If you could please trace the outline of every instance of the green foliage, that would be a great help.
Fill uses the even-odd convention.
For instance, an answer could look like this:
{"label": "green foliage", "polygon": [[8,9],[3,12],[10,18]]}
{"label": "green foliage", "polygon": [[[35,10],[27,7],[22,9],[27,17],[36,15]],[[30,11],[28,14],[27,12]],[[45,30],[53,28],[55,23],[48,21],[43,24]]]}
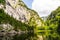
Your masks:
{"label": "green foliage", "polygon": [[13,38],[13,40],[35,40],[37,39],[33,37],[35,37],[35,34],[30,32],[28,33],[23,33],[20,35],[15,35]]}
{"label": "green foliage", "polygon": [[18,29],[23,30],[21,31],[25,31],[27,32],[20,35],[15,35],[12,40],[27,40],[25,39],[32,40],[36,40],[35,36],[36,36],[34,33],[34,27],[32,26],[26,25],[28,24],[22,23],[22,22],[17,20],[12,17],[11,17],[7,14],[5,13],[3,9],[0,9],[0,24],[4,24],[5,23],[6,24],[7,23],[14,27],[14,30],[18,31]]}
{"label": "green foliage", "polygon": [[60,21],[59,23],[60,19],[60,7],[58,8],[54,11],[51,13],[51,16],[50,14],[46,22],[48,26],[52,28],[53,30],[58,28],[59,26],[57,25],[60,25]]}
{"label": "green foliage", "polygon": [[38,27],[39,23],[38,25],[37,22],[41,23],[43,25],[44,24],[42,19],[41,19],[37,13],[38,12],[36,12],[33,10],[29,9],[29,11],[31,14],[29,15],[31,15],[30,19],[28,23],[29,23],[29,25],[33,26]]}
{"label": "green foliage", "polygon": [[5,0],[0,0],[1,5],[2,4],[5,4]]}
{"label": "green foliage", "polygon": [[45,22],[45,25],[37,28],[36,30],[37,30],[36,34],[37,32],[37,35],[42,35],[44,39],[45,40],[60,40],[60,7],[55,10],[50,14]]}
{"label": "green foliage", "polygon": [[19,5],[25,8],[29,9],[22,0],[19,0]]}
{"label": "green foliage", "polygon": [[[28,8],[24,3],[25,3],[20,0],[20,3],[19,4],[20,6],[27,8],[27,11],[29,11],[31,14],[30,15],[31,15],[31,17],[29,21],[28,24],[23,23],[21,21],[19,21],[13,18],[13,17],[11,17],[9,15],[5,13],[3,9],[0,9],[0,24],[4,24],[5,23],[5,24],[8,23],[14,27],[14,30],[16,30],[17,31],[19,29],[23,31],[28,31],[28,33],[25,34],[21,34],[21,35],[15,35],[13,40],[25,40],[26,39],[26,40],[33,40],[32,38],[35,36],[34,34],[37,34],[36,36],[39,34],[40,35],[44,36],[46,39],[45,40],[60,40],[60,7],[55,10],[48,16],[47,20],[46,20],[45,25],[43,26],[44,23],[43,20],[41,18],[39,18],[39,15],[37,14],[37,12],[34,11],[35,11]],[[42,23],[42,26],[39,27],[37,26],[38,25],[36,22],[36,21],[40,20],[40,22]],[[5,4],[5,0],[0,0],[0,2],[1,4]],[[2,30],[2,28],[0,28],[0,30]],[[32,32],[32,33],[31,33]],[[34,40],[35,40],[35,39]]]}
{"label": "green foliage", "polygon": [[31,27],[29,25],[25,25],[27,24],[21,22],[17,20],[12,17],[11,17],[7,14],[5,13],[3,9],[0,9],[0,24],[2,24],[6,23],[4,24],[8,23],[13,26],[16,31],[18,29],[23,30],[27,30],[28,28],[28,31]]}
{"label": "green foliage", "polygon": [[4,28],[0,26],[0,30],[2,30]]}
{"label": "green foliage", "polygon": [[51,30],[50,33],[51,34],[47,36],[48,39],[46,40],[60,40],[60,7],[59,7],[51,13],[48,17],[46,21],[46,23],[49,28],[47,29]]}

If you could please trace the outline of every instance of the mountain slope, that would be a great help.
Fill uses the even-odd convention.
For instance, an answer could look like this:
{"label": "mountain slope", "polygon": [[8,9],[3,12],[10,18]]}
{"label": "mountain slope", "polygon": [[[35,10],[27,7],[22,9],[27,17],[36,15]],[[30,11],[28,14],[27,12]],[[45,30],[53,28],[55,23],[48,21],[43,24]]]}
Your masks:
{"label": "mountain slope", "polygon": [[[42,23],[43,25],[43,21],[42,20],[37,13],[36,11],[35,13],[35,11],[28,8],[25,4],[23,4],[25,3],[20,0],[6,0],[6,6],[5,7],[7,8],[4,9],[7,14],[22,22],[28,24],[30,23],[30,20],[34,21],[36,23],[33,23],[33,25],[36,24],[37,26],[41,26]],[[32,19],[30,18],[34,18]],[[39,22],[39,23],[38,24],[38,22]]]}
{"label": "mountain slope", "polygon": [[[17,34],[18,34],[16,37],[16,40],[17,40],[17,37],[20,37],[18,35],[23,34],[24,37],[22,40],[26,39],[26,36],[28,40],[29,40],[28,38],[31,36],[31,37],[34,37],[32,35],[34,35],[34,27],[30,26],[28,24],[22,23],[21,21],[19,21],[10,16],[8,14],[6,14],[3,9],[0,9],[0,38],[1,40],[7,40],[7,39],[12,40],[11,37],[13,38],[13,40],[15,40],[15,38],[13,38]],[[31,33],[32,32],[32,35],[30,34],[30,36],[29,35],[28,33]],[[21,36],[21,38],[18,38],[18,39],[21,39],[23,37]],[[6,37],[7,39],[3,38]],[[3,36],[2,39],[1,36]],[[26,33],[26,35],[24,35]],[[4,36],[5,34],[6,36]],[[28,35],[29,37],[27,37]],[[31,40],[31,38],[30,39]],[[24,33],[24,34],[23,33]],[[9,37],[9,38],[8,37]]]}
{"label": "mountain slope", "polygon": [[[27,36],[26,35],[23,35],[24,36],[24,38],[22,38],[22,40],[24,40],[26,36],[28,40],[32,39],[31,40],[35,40],[37,38],[33,36],[37,36],[34,33],[37,32],[35,30],[37,27],[41,27],[44,26],[44,23],[43,20],[39,17],[39,15],[37,14],[37,12],[34,11],[34,10],[29,9],[24,3],[22,0],[0,0],[0,30],[2,30],[2,31],[0,35],[1,36],[1,34],[4,36],[4,33],[7,34],[6,36],[8,37],[8,36],[11,36],[9,38],[11,38],[11,37],[13,38],[11,35],[13,34],[14,37],[14,34],[22,34],[22,33],[26,33],[27,34]],[[20,36],[18,38],[16,37],[16,40],[18,40],[21,39],[21,38],[19,38]],[[1,40],[4,40],[4,38],[1,39]],[[32,33],[31,35],[30,33]],[[7,35],[10,34],[10,35]],[[5,31],[7,31],[5,32]],[[21,33],[21,32],[23,32]],[[28,37],[28,36],[30,36]],[[2,32],[3,32],[3,33]],[[18,36],[18,35],[17,35]],[[21,36],[22,37],[22,36]],[[15,39],[14,40],[15,40]]]}
{"label": "mountain slope", "polygon": [[57,8],[57,9],[52,12],[51,13],[48,17],[46,21],[48,29],[52,31],[51,33],[50,31],[50,35],[46,38],[48,38],[48,40],[50,39],[51,40],[60,40],[60,7]]}
{"label": "mountain slope", "polygon": [[26,30],[25,27],[27,27],[28,29],[29,26],[25,24],[20,21],[17,20],[12,17],[11,17],[7,14],[5,13],[3,9],[0,9],[0,24],[10,24],[11,25],[16,29],[14,30],[18,29],[22,30]]}
{"label": "mountain slope", "polygon": [[[60,18],[60,7],[59,7],[49,15],[47,19],[48,20],[47,23],[49,25],[54,24],[56,24],[54,25],[59,24]],[[49,22],[48,23],[48,21],[49,21]]]}

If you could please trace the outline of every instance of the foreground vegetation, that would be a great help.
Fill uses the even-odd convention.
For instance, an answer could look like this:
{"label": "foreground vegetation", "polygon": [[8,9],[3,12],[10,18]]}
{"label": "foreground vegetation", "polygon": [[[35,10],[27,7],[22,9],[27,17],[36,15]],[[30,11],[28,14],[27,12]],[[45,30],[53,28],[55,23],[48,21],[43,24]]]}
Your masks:
{"label": "foreground vegetation", "polygon": [[[20,40],[21,39],[21,40],[28,39],[30,40],[33,39],[33,38],[30,37],[34,37],[36,35],[34,34],[34,27],[33,26],[30,26],[26,24],[21,22],[22,22],[15,19],[13,17],[11,17],[8,14],[6,14],[3,9],[0,9],[0,24],[9,24],[15,28],[12,30],[19,31],[20,29],[21,31],[29,31],[26,33],[26,35],[24,34],[22,36],[18,36],[18,35],[17,36],[14,36],[14,39],[13,40]],[[2,29],[1,29],[2,30]],[[32,31],[32,32],[31,32]],[[30,33],[31,33],[31,34]],[[16,38],[15,38],[16,37]]]}
{"label": "foreground vegetation", "polygon": [[60,40],[60,7],[57,8],[57,9],[52,12],[51,13],[48,17],[46,21],[45,20],[45,25],[42,27],[38,28],[38,34],[43,36],[44,40]]}
{"label": "foreground vegetation", "polygon": [[[45,21],[45,25],[43,26],[34,28],[36,27],[31,26],[21,22],[21,21],[19,21],[10,16],[8,14],[5,13],[3,9],[0,9],[0,24],[7,24],[7,23],[11,25],[14,27],[14,30],[18,31],[19,28],[20,30],[25,31],[27,30],[27,31],[30,31],[27,33],[26,34],[21,34],[21,36],[18,35],[16,35],[13,37],[14,39],[11,40],[20,40],[21,39],[21,40],[25,40],[28,39],[28,40],[37,40],[37,39],[35,39],[36,38],[35,36],[37,36],[37,35],[42,35],[44,39],[44,40],[60,40],[60,7],[51,13],[51,15],[48,16],[47,20]],[[33,32],[31,33],[32,30]],[[32,38],[35,37],[34,39]],[[36,31],[34,31],[36,29]],[[34,34],[34,32],[36,33]],[[33,24],[32,22],[31,22]]]}

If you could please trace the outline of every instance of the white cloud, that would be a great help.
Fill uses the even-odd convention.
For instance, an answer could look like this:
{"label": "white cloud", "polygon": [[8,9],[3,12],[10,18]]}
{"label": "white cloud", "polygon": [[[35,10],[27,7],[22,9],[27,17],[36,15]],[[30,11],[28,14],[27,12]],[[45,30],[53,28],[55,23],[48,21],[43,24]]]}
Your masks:
{"label": "white cloud", "polygon": [[52,10],[55,10],[59,5],[60,7],[60,0],[33,0],[32,7],[32,9],[36,10],[40,16],[46,16],[50,14]]}

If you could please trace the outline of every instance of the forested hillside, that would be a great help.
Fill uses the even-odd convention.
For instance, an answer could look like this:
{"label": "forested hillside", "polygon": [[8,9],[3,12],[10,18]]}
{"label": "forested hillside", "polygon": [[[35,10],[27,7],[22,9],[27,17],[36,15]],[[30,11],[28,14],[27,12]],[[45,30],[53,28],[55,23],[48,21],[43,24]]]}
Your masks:
{"label": "forested hillside", "polygon": [[50,15],[48,17],[46,21],[47,29],[52,31],[49,33],[52,34],[47,37],[48,38],[51,40],[60,40],[60,8],[59,6],[56,10],[52,11]]}

